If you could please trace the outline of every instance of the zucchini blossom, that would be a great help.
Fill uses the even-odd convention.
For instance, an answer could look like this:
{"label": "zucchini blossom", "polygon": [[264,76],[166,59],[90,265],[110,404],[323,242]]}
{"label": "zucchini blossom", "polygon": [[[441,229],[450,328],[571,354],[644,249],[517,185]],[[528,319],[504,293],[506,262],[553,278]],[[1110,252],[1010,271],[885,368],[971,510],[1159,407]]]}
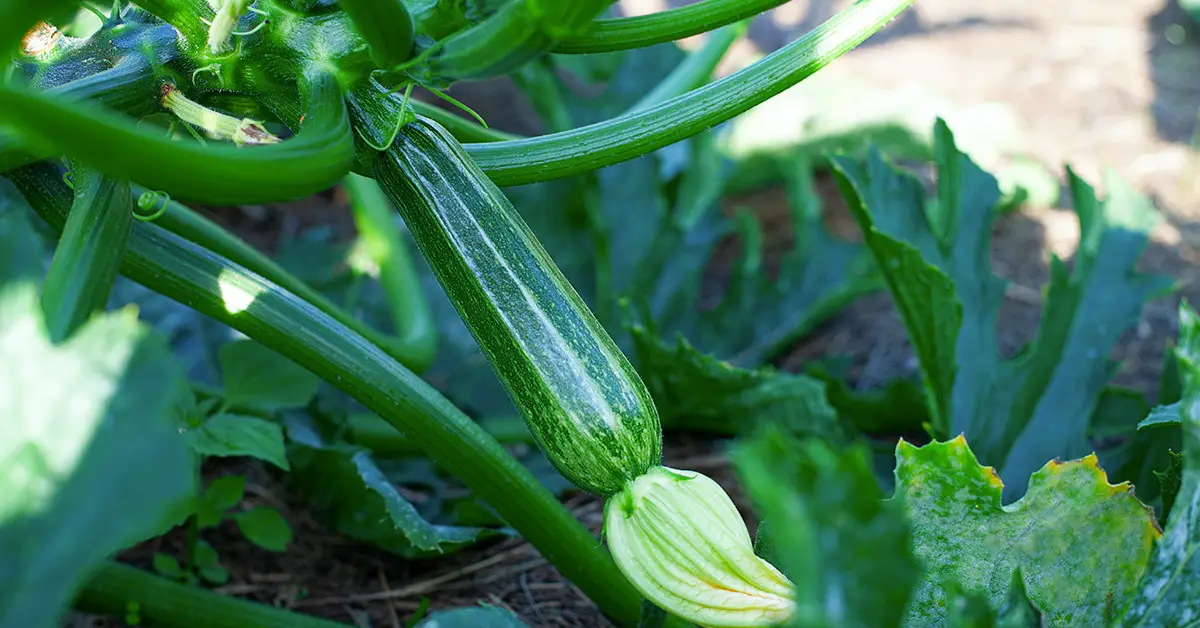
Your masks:
{"label": "zucchini blossom", "polygon": [[620,570],[646,598],[664,610],[706,628],[747,628],[785,623],[795,612],[794,587],[788,578],[768,562],[755,554],[746,524],[723,488],[704,474],[656,466],[605,502],[604,525],[608,546]]}

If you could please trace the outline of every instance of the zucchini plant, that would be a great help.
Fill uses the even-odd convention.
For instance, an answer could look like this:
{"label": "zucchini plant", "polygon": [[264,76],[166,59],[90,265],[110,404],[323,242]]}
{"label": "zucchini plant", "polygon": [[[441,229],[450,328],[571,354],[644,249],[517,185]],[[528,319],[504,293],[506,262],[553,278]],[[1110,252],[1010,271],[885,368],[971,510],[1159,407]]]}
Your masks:
{"label": "zucchini plant", "polygon": [[[200,489],[201,457],[251,456],[290,472],[340,518],[346,532],[402,556],[436,555],[500,532],[429,524],[358,450],[329,442],[316,426],[318,379],[370,411],[350,425],[352,443],[396,437],[455,477],[510,530],[524,538],[616,624],[748,628],[754,626],[1038,625],[1186,625],[1195,609],[1195,578],[1171,580],[1180,569],[1196,570],[1196,320],[1184,307],[1178,365],[1184,385],[1174,419],[1157,419],[1185,446],[1184,465],[1151,511],[1124,485],[1109,485],[1094,456],[1041,466],[1054,456],[1075,458],[1101,407],[1109,365],[1097,356],[1073,378],[1066,358],[1109,348],[1142,304],[1166,286],[1132,272],[1147,227],[1120,185],[1102,203],[1084,182],[1070,178],[1086,244],[1075,276],[1056,265],[1046,334],[1019,360],[1000,361],[984,332],[995,319],[995,278],[979,265],[998,194],[940,124],[934,134],[939,181],[934,200],[877,154],[832,160],[834,175],[913,342],[923,378],[906,396],[934,443],[896,447],[895,496],[883,499],[862,440],[845,434],[835,414],[891,413],[893,396],[871,403],[835,387],[762,370],[744,371],[683,341],[670,347],[648,329],[663,320],[662,305],[584,298],[513,203],[511,190],[625,165],[718,126],[806,79],[887,25],[913,0],[857,0],[819,28],[736,72],[710,81],[713,68],[751,17],[783,3],[778,0],[706,0],[642,17],[604,17],[611,0],[143,0],[85,7],[100,23],[84,32],[75,26],[79,2],[0,0],[0,37],[9,60],[0,90],[0,172],[59,241],[43,280],[25,220],[0,215],[0,396],[16,429],[0,431],[0,626],[55,626],[69,605],[159,626],[328,626],[336,623],[206,592],[111,560],[112,553],[181,526],[190,531],[184,564],[160,553],[156,566],[178,581],[224,580],[214,553],[198,540],[199,529],[220,524],[238,500]],[[711,31],[709,39],[651,89],[611,115],[575,125],[561,94],[538,103],[558,128],[532,138],[497,131],[413,98],[417,88],[458,106],[445,90],[453,84],[521,72],[525,86],[544,86],[549,59],[637,49]],[[376,276],[392,318],[386,333],[186,205],[281,204],[335,188],[346,190],[363,244],[354,271]],[[766,521],[753,537],[724,487],[702,473],[663,464],[666,397],[699,411],[712,393],[766,403],[792,421],[756,423],[734,449],[734,461]],[[443,346],[417,261],[425,265],[521,417],[516,429],[477,421],[422,377]],[[105,312],[119,275],[245,335],[221,351],[221,387],[192,384],[134,311]],[[712,346],[752,336],[752,363],[794,337],[797,325],[775,320],[764,333],[733,333],[721,312],[754,307],[757,294],[783,310],[799,305],[807,326],[865,288],[811,289],[798,279],[798,300],[747,280],[712,315],[675,322]],[[667,274],[715,193],[708,161],[681,184],[682,216],[629,263]],[[604,500],[603,545],[504,444],[530,439],[565,481]],[[640,219],[587,197],[598,281],[639,283],[616,275],[611,219]],[[291,534],[277,518],[235,514],[240,530],[268,549],[282,549]],[[813,236],[788,261],[798,268],[820,254],[856,267],[860,251]],[[1159,470],[1157,455],[1103,452],[1129,475]],[[746,248],[740,270],[758,280],[758,233],[739,217]],[[814,197],[806,161],[788,181],[799,203]],[[1075,588],[1067,583],[1091,560],[1112,567]],[[28,390],[46,390],[64,406],[33,409]],[[612,320],[623,307],[632,313],[628,336],[614,339]],[[998,465],[1019,506],[1000,506],[1004,482],[981,462]],[[782,403],[779,388],[800,386],[805,403]],[[680,373],[717,389],[680,392]],[[106,517],[100,499],[120,505],[127,517]],[[55,374],[43,389],[28,384],[35,371]],[[797,232],[813,226],[816,216],[799,216]],[[1065,519],[1090,523],[1064,535]],[[862,569],[877,559],[884,576]]]}
{"label": "zucchini plant", "polygon": [[[477,334],[491,351],[547,456],[579,487],[606,495],[618,494],[661,462],[661,435],[654,404],[633,369],[539,248],[495,187],[549,180],[628,160],[682,140],[731,118],[813,74],[890,22],[911,0],[857,2],[808,36],[734,74],[705,85],[703,62],[638,108],[605,122],[536,138],[491,137],[407,96],[415,85],[447,99],[442,89],[456,82],[498,76],[550,52],[576,54],[650,45],[730,24],[775,5],[710,0],[701,7],[669,11],[654,18],[597,19],[612,2],[562,3],[516,0],[499,3],[447,3],[449,10],[412,14],[400,0],[378,3],[281,0],[149,0],[90,9],[102,17],[99,27],[86,34],[64,33],[78,7],[73,1],[31,2],[0,2],[1,39],[12,55],[0,93],[0,164],[44,222],[64,231],[63,262],[56,266],[45,296],[57,339],[101,307],[114,270],[231,326],[347,392],[425,448],[619,623],[636,623],[641,611],[644,582],[629,579],[554,498],[489,435],[415,375],[429,356],[428,337],[402,330],[387,342],[179,203],[273,203],[309,196],[348,178],[358,200],[372,192],[359,176],[375,180],[392,201],[422,197],[424,210],[447,217],[457,207],[459,230],[448,238],[417,207],[400,204],[425,256],[482,247],[472,262],[493,279],[462,299],[464,319],[508,333]],[[135,186],[151,220],[128,221],[129,185]],[[137,609],[144,621],[176,622],[146,599]],[[507,311],[502,305],[527,296],[547,309]],[[434,266],[452,274],[472,271],[445,254]],[[474,218],[486,222],[468,241],[454,241]],[[61,156],[67,157],[78,192],[65,185]],[[127,571],[101,570],[95,590],[112,590],[104,576]],[[175,523],[184,509],[176,502],[163,516]],[[59,607],[40,605],[40,617],[56,616]],[[521,325],[506,327],[502,320],[516,311]],[[422,172],[444,178],[435,183],[412,178]],[[360,223],[387,229],[364,211]],[[513,275],[512,260],[535,264]],[[35,617],[13,607],[7,618]],[[459,132],[463,145],[435,121]],[[559,358],[572,367],[555,373]],[[67,262],[84,254],[91,264]]]}

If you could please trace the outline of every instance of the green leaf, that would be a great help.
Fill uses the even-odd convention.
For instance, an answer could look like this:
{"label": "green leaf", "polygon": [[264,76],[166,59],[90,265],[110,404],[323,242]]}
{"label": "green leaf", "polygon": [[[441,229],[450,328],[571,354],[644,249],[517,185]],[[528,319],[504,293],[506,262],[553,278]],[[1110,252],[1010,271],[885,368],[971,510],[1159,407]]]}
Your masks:
{"label": "green leaf", "polygon": [[865,160],[834,158],[838,182],[886,279],[920,363],[934,427],[940,437],[965,432],[981,459],[1000,468],[1011,495],[1021,494],[1031,473],[1049,459],[1079,457],[1092,449],[1086,439],[1087,426],[1114,368],[1107,357],[1113,345],[1138,317],[1143,303],[1170,288],[1169,278],[1136,274],[1134,268],[1159,217],[1152,205],[1111,173],[1106,179],[1109,198],[1099,203],[1091,187],[1068,171],[1082,236],[1072,271],[1058,258],[1051,259],[1051,279],[1037,339],[1013,360],[1000,359],[994,331],[1006,283],[990,272],[991,228],[1000,194],[996,181],[956,148],[950,130],[939,120],[935,128],[938,181],[936,198],[926,200],[920,180],[893,167],[874,149]]}
{"label": "green leaf", "polygon": [[179,579],[183,577],[184,573],[182,568],[178,560],[171,556],[157,551],[152,557],[152,566],[157,573],[171,579]]}
{"label": "green leaf", "polygon": [[306,406],[316,394],[321,381],[315,375],[260,344],[249,340],[238,340],[222,346],[219,355],[226,404],[231,407],[253,409],[265,412],[276,412],[281,410]]}
{"label": "green leaf", "polygon": [[901,441],[897,448],[896,485],[893,501],[903,505],[912,523],[913,550],[927,570],[908,610],[907,622],[912,625],[937,625],[946,619],[947,594],[941,583],[956,581],[965,592],[984,595],[997,608],[1010,593],[1011,573],[1018,568],[1024,575],[1030,600],[1044,613],[1048,626],[1106,626],[1113,610],[1130,599],[1159,534],[1151,511],[1136,499],[1128,485],[1111,486],[1093,456],[1064,463],[1052,461],[1032,476],[1027,494],[1014,504],[1002,505],[1003,484],[991,468],[981,467],[962,436],[950,441],[917,447]]}
{"label": "green leaf", "polygon": [[898,625],[919,574],[919,567],[910,550],[908,525],[898,504],[881,500],[882,493],[873,472],[868,449],[859,445],[840,452],[818,439],[796,440],[777,427],[769,425],[735,447],[733,460],[742,482],[764,519],[770,522],[769,542],[763,541],[764,531],[758,533],[760,551],[769,543],[776,565],[796,584],[798,612],[790,626],[874,627]]}
{"label": "green leaf", "polygon": [[835,412],[825,400],[825,384],[815,379],[767,368],[752,370],[742,369],[700,352],[680,335],[672,346],[640,326],[632,326],[636,360],[645,382],[654,397],[664,428],[682,427],[722,434],[748,433],[758,426],[770,422],[783,426],[791,433],[838,439],[847,437]]}
{"label": "green leaf", "polygon": [[466,607],[435,611],[416,624],[415,628],[529,628],[518,617],[509,611],[498,607],[485,605],[480,607]]}
{"label": "green leaf", "polygon": [[28,241],[36,237],[25,222],[10,215],[0,220],[0,353],[0,418],[0,547],[6,548],[0,566],[0,625],[39,626],[54,624],[65,605],[99,562],[114,552],[169,528],[193,494],[193,458],[178,430],[175,411],[187,394],[188,388],[163,339],[151,333],[128,311],[94,316],[64,342],[55,346],[49,341],[39,305],[38,288],[28,273],[42,261],[19,258],[20,251],[32,251]]}
{"label": "green leaf", "polygon": [[190,432],[192,438],[191,443],[194,450],[203,455],[217,457],[233,457],[244,456],[266,461],[285,471],[289,470],[286,454],[286,448],[282,429],[278,423],[256,417],[232,414],[219,414],[206,419],[201,427]]}
{"label": "green leaf", "polygon": [[197,514],[199,524],[201,528],[213,527],[219,524],[225,513],[236,506],[243,499],[246,480],[245,475],[230,475],[218,478],[212,481],[205,490]]}
{"label": "green leaf", "polygon": [[1109,388],[1104,391],[1092,420],[1089,438],[1100,443],[1097,453],[1101,465],[1113,481],[1127,481],[1133,484],[1141,501],[1156,508],[1160,520],[1165,520],[1172,497],[1163,492],[1162,476],[1172,464],[1172,455],[1181,449],[1182,438],[1179,426],[1161,424],[1155,429],[1140,429],[1139,422],[1151,411],[1143,395],[1136,391]]}
{"label": "green leaf", "polygon": [[194,564],[198,567],[204,567],[219,564],[219,556],[215,549],[210,544],[202,540],[198,540],[195,545],[192,556]]}
{"label": "green leaf", "polygon": [[1180,402],[1176,402],[1171,404],[1165,405],[1155,406],[1147,417],[1136,426],[1139,430],[1147,428],[1169,425],[1181,425],[1180,408]]}
{"label": "green leaf", "polygon": [[323,520],[340,534],[374,545],[403,557],[429,556],[447,554],[494,535],[492,530],[441,525],[427,521],[387,478],[366,450],[352,446],[326,443],[316,431],[308,417],[289,414],[285,419],[292,471],[288,476],[294,486]]}
{"label": "green leaf", "polygon": [[1163,471],[1152,471],[1159,482],[1159,489],[1161,494],[1162,506],[1160,520],[1167,520],[1181,487],[1184,459],[1183,455],[1169,450],[1169,463]]}
{"label": "green leaf", "polygon": [[1167,626],[1172,627],[1195,626],[1200,620],[1195,601],[1200,598],[1200,320],[1190,305],[1185,302],[1179,308],[1179,341],[1175,351],[1183,395],[1180,407],[1183,438],[1183,468],[1177,501],[1142,579],[1137,585],[1137,594],[1128,605],[1121,627]]}
{"label": "green leaf", "polygon": [[1028,598],[1024,578],[1019,567],[1013,571],[1006,598],[997,610],[989,604],[987,597],[979,593],[964,593],[955,582],[948,582],[944,584],[949,602],[947,606],[947,618],[945,625],[951,628],[1042,628],[1044,620],[1042,614]]}
{"label": "green leaf", "polygon": [[923,432],[923,426],[929,421],[929,410],[925,403],[924,392],[919,383],[908,379],[893,379],[880,388],[865,390],[853,390],[842,375],[832,370],[825,363],[813,362],[806,365],[805,374],[824,383],[827,401],[836,411],[837,415],[862,432],[878,434],[883,433],[894,434],[908,432]]}
{"label": "green leaf", "polygon": [[229,571],[224,567],[218,564],[205,565],[199,569],[199,576],[207,582],[215,586],[222,586],[226,584],[230,577]]}
{"label": "green leaf", "polygon": [[269,507],[257,507],[245,512],[238,513],[234,518],[239,529],[244,536],[255,545],[266,550],[276,552],[285,552],[293,537],[291,527],[278,511]]}

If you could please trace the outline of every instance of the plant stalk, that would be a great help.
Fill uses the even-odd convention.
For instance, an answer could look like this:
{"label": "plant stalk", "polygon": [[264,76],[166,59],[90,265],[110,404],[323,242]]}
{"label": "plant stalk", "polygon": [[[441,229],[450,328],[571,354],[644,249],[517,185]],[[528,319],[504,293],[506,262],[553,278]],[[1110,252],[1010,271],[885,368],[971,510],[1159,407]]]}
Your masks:
{"label": "plant stalk", "polygon": [[188,586],[165,579],[126,564],[111,561],[103,564],[78,594],[74,603],[79,610],[119,618],[136,619],[137,623],[162,628],[243,628],[250,626],[257,628],[347,628],[348,625],[212,592],[195,586]]}
{"label": "plant stalk", "polygon": [[132,201],[128,182],[113,180],[87,168],[75,167],[72,171],[74,198],[71,211],[47,273],[41,296],[41,303],[50,339],[57,344],[64,341],[95,312],[104,310],[117,275],[120,262],[132,221]]}
{"label": "plant stalk", "polygon": [[635,158],[688,138],[743,113],[804,80],[861,43],[886,25],[911,4],[914,0],[859,0],[804,37],[774,52],[746,68],[653,107],[625,114],[609,120],[563,132],[521,140],[466,145],[469,154],[499,186],[512,186],[561,178],[594,170]]}
{"label": "plant stalk", "polygon": [[[371,341],[414,372],[423,372],[434,360],[434,350],[426,345],[428,341],[409,343],[400,338],[388,336],[368,325],[332,302],[322,294],[280,266],[276,262],[233,234],[187,206],[170,200],[164,213],[154,221],[156,225],[214,252],[288,290],[328,314],[342,324]],[[137,196],[149,192],[147,188],[134,184],[133,189]]]}
{"label": "plant stalk", "polygon": [[696,35],[755,16],[786,3],[789,0],[703,0],[680,7],[640,16],[595,20],[587,31],[579,35],[560,38],[552,49],[555,54],[591,54],[647,47]]}

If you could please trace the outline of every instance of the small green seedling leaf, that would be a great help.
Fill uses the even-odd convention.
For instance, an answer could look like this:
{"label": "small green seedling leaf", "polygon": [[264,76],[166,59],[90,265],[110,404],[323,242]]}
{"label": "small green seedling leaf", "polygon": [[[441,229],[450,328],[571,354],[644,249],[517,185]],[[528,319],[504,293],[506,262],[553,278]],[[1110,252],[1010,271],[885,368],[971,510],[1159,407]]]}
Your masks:
{"label": "small green seedling leaf", "polygon": [[1145,420],[1141,421],[1137,426],[1139,430],[1149,428],[1163,426],[1177,426],[1181,424],[1180,409],[1180,402],[1176,402],[1171,404],[1165,405],[1155,406]]}
{"label": "small green seedling leaf", "polygon": [[157,551],[152,558],[152,565],[155,571],[165,577],[178,580],[183,578],[184,574],[183,570],[178,560],[171,556]]}
{"label": "small green seedling leaf", "polygon": [[1137,584],[1136,592],[1120,625],[1124,628],[1172,627],[1195,626],[1200,620],[1200,610],[1195,602],[1200,598],[1200,319],[1190,305],[1183,303],[1180,307],[1180,332],[1176,355],[1179,374],[1183,389],[1180,413],[1183,432],[1183,471],[1177,498],[1162,537],[1158,542],[1141,582]]}
{"label": "small green seedling leaf", "polygon": [[241,475],[231,475],[214,479],[205,490],[196,512],[197,522],[202,529],[214,527],[220,524],[226,513],[240,502],[244,496],[245,476]]}
{"label": "small green seedling leaf", "polygon": [[856,628],[898,625],[919,576],[919,565],[910,550],[909,528],[900,505],[882,499],[883,495],[873,471],[869,451],[862,445],[839,451],[819,438],[796,439],[775,425],[767,425],[735,447],[733,460],[742,482],[770,528],[757,533],[757,551],[771,560],[796,584],[797,611],[793,626],[833,626]]}
{"label": "small green seedling leaf", "polygon": [[289,455],[293,470],[288,477],[318,515],[341,534],[357,540],[373,544],[403,557],[433,556],[450,553],[497,533],[487,529],[433,524],[425,519],[387,478],[366,450],[345,445],[327,444],[317,433],[309,417],[289,414],[285,419],[289,440]]}
{"label": "small green seedling leaf", "polygon": [[282,427],[277,423],[257,417],[233,414],[219,414],[209,418],[197,429],[191,431],[193,449],[202,455],[216,457],[231,457],[244,456],[266,461],[285,471],[289,470]]}
{"label": "small green seedling leaf", "polygon": [[221,586],[227,583],[230,577],[228,570],[224,567],[218,564],[213,564],[200,567],[198,571],[200,578],[212,585],[217,586]]}
{"label": "small green seedling leaf", "polygon": [[318,377],[275,352],[258,343],[248,340],[240,340],[223,345],[218,353],[226,404],[230,407],[253,409],[266,412],[305,407],[317,393],[320,382]]}
{"label": "small green seedling leaf", "polygon": [[208,543],[202,540],[198,540],[193,549],[193,557],[194,565],[201,568],[219,564],[219,556],[215,549]]}
{"label": "small green seedling leaf", "polygon": [[946,620],[947,593],[941,583],[957,582],[965,593],[985,595],[993,607],[998,607],[1009,597],[1013,570],[1021,569],[1030,599],[1044,613],[1047,626],[1106,626],[1114,603],[1119,607],[1133,596],[1135,583],[1145,570],[1152,546],[1159,535],[1152,511],[1135,498],[1128,484],[1111,486],[1093,456],[1064,463],[1052,461],[1032,476],[1027,494],[1014,504],[1002,505],[1003,484],[993,470],[980,465],[962,436],[949,441],[917,447],[901,441],[897,448],[896,485],[893,501],[903,505],[911,519],[914,552],[925,566],[926,576],[916,591],[906,619],[909,625],[938,625]]}
{"label": "small green seedling leaf", "polygon": [[510,611],[495,606],[485,605],[478,607],[465,607],[442,610],[431,613],[424,619],[416,624],[415,628],[527,628],[529,627]]}
{"label": "small green seedling leaf", "polygon": [[1087,182],[1067,171],[1082,235],[1072,271],[1060,259],[1052,257],[1045,309],[1035,342],[1013,359],[1001,360],[996,343],[996,321],[1007,284],[992,273],[990,259],[992,226],[1000,193],[996,180],[959,151],[947,126],[939,119],[934,130],[938,179],[936,196],[927,200],[922,182],[890,165],[876,149],[864,159],[834,158],[837,180],[902,316],[922,371],[933,427],[939,438],[965,432],[981,459],[1000,468],[1009,495],[1019,497],[1032,473],[1049,459],[1079,457],[1092,450],[1086,438],[1092,414],[1114,369],[1107,356],[1115,343],[1137,319],[1143,304],[1171,288],[1170,278],[1137,274],[1135,266],[1160,215],[1148,201],[1111,173],[1106,177],[1107,199],[1100,202]]}
{"label": "small green seedling leaf", "polygon": [[50,343],[39,304],[39,287],[21,268],[33,268],[41,261],[16,258],[36,236],[21,214],[7,214],[0,222],[0,376],[0,545],[4,558],[0,562],[0,626],[51,626],[96,565],[114,552],[164,531],[176,522],[181,506],[190,509],[196,462],[178,428],[176,411],[188,393],[188,386],[164,339],[144,327],[129,310],[95,316],[59,345]]}
{"label": "small green seedling leaf", "polygon": [[247,539],[260,548],[274,552],[284,552],[293,539],[292,531],[288,523],[277,510],[267,507],[258,507],[235,515],[234,519],[240,531]]}

